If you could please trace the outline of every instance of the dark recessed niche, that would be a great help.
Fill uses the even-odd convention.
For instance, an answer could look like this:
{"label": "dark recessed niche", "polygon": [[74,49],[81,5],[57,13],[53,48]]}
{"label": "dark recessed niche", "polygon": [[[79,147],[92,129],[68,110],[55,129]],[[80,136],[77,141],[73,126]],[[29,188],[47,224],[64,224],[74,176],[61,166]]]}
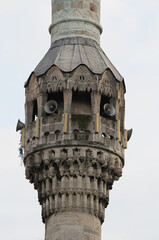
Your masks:
{"label": "dark recessed niche", "polygon": [[78,91],[73,91],[72,94],[72,102],[71,113],[74,114],[80,114],[91,115],[92,112],[91,107],[91,97],[90,92],[80,92],[77,90]]}
{"label": "dark recessed niche", "polygon": [[101,97],[100,110],[100,116],[105,117],[106,117],[106,115],[104,111],[104,106],[105,104],[109,104],[110,103],[110,99],[107,97],[102,95]]}
{"label": "dark recessed niche", "polygon": [[37,99],[33,101],[33,110],[32,117],[32,121],[35,121],[38,114],[38,110]]}
{"label": "dark recessed niche", "polygon": [[[52,93],[47,93],[47,102],[53,100],[57,103],[57,111],[53,113],[55,114],[59,113],[63,113],[64,105],[63,96],[63,92],[54,92],[56,93],[50,92]],[[46,116],[50,116],[50,114],[48,113],[46,113]]]}
{"label": "dark recessed niche", "polygon": [[47,136],[51,133],[48,132],[45,132],[44,135]]}

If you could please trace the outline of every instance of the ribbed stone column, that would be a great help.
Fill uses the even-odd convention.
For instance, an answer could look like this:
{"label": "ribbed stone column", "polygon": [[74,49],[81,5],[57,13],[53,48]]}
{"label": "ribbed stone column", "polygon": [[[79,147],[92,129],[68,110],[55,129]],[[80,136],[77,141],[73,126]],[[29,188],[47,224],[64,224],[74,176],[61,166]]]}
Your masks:
{"label": "ribbed stone column", "polygon": [[90,38],[98,42],[99,44],[100,40],[100,35],[102,31],[102,28],[100,24],[100,0],[52,0],[52,23],[50,26],[49,30],[51,34],[51,41],[54,42],[54,41],[62,38],[79,36],[81,37]]}

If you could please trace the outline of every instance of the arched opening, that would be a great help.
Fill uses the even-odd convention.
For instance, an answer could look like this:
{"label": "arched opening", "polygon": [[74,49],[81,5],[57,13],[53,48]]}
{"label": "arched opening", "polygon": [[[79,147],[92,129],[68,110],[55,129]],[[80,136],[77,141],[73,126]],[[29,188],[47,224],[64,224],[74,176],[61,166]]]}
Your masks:
{"label": "arched opening", "polygon": [[73,114],[90,115],[91,115],[91,97],[90,92],[80,92],[77,90],[78,91],[73,91],[72,98],[72,104],[71,113]]}
{"label": "arched opening", "polygon": [[57,130],[55,132],[55,138],[56,140],[60,140],[60,132],[61,131]]}
{"label": "arched opening", "polygon": [[110,99],[106,96],[102,95],[101,97],[100,110],[100,116],[105,117],[106,116],[104,110],[104,106],[105,104],[109,104],[110,103]]}
{"label": "arched opening", "polygon": [[78,140],[79,134],[79,130],[75,129],[73,130],[74,140]]}
{"label": "arched opening", "polygon": [[36,120],[38,113],[38,109],[37,100],[36,98],[33,102],[33,109],[32,118],[32,122]]}
{"label": "arched opening", "polygon": [[[58,113],[62,114],[63,112],[64,107],[63,96],[63,92],[50,92],[52,93],[47,93],[47,102],[53,100],[57,103],[57,111],[55,113],[57,114]],[[47,113],[46,112],[46,116],[48,116],[51,114]]]}

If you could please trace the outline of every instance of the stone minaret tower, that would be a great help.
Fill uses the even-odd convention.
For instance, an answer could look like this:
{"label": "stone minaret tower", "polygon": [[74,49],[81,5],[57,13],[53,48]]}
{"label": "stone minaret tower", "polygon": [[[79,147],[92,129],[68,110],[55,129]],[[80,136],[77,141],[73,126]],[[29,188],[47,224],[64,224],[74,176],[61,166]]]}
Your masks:
{"label": "stone minaret tower", "polygon": [[51,36],[51,47],[25,83],[26,94],[25,113],[25,125],[19,126],[17,130],[22,129],[22,146],[24,150],[24,160],[26,177],[38,192],[38,199],[42,209],[42,219],[46,226],[45,235],[45,240],[101,240],[101,225],[104,220],[105,209],[109,202],[109,192],[112,188],[113,182],[121,177],[124,164],[124,153],[129,135],[124,128],[124,118],[125,106],[124,97],[125,89],[124,80],[109,60],[100,47],[100,36],[102,29],[100,22],[100,0],[52,0],[52,23],[49,29]]}

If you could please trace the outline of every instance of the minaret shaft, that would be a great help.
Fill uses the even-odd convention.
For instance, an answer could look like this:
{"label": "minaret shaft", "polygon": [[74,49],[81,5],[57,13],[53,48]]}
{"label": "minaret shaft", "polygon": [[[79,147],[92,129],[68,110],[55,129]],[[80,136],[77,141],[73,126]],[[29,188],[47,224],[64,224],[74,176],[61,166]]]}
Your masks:
{"label": "minaret shaft", "polygon": [[62,38],[71,37],[79,37],[90,38],[98,42],[99,44],[100,40],[100,35],[102,31],[102,28],[100,24],[100,0],[63,0],[59,1],[55,0],[52,0],[52,24],[51,24],[49,29],[51,36],[51,41],[54,42],[54,41]]}
{"label": "minaret shaft", "polygon": [[95,217],[91,215],[89,215],[85,213],[75,213],[69,212],[71,213],[64,213],[58,214],[55,216],[50,217],[46,223],[45,234],[45,240],[58,240],[56,239],[63,240],[83,240],[87,239],[96,240],[101,240],[101,224],[98,218]]}
{"label": "minaret shaft", "polygon": [[18,129],[23,128],[24,161],[26,177],[38,192],[38,199],[42,209],[42,219],[45,224],[45,240],[101,240],[101,226],[105,217],[105,209],[109,202],[109,192],[112,188],[114,181],[118,180],[122,175],[122,169],[124,165],[124,150],[127,145],[127,131],[124,130],[124,125],[125,103],[124,99],[125,87],[123,79],[119,73],[111,63],[100,47],[100,35],[102,31],[100,24],[100,0],[52,0],[52,23],[50,27],[51,39],[52,43],[50,49],[31,75],[25,85],[26,91],[25,116],[25,125],[18,123]]}

